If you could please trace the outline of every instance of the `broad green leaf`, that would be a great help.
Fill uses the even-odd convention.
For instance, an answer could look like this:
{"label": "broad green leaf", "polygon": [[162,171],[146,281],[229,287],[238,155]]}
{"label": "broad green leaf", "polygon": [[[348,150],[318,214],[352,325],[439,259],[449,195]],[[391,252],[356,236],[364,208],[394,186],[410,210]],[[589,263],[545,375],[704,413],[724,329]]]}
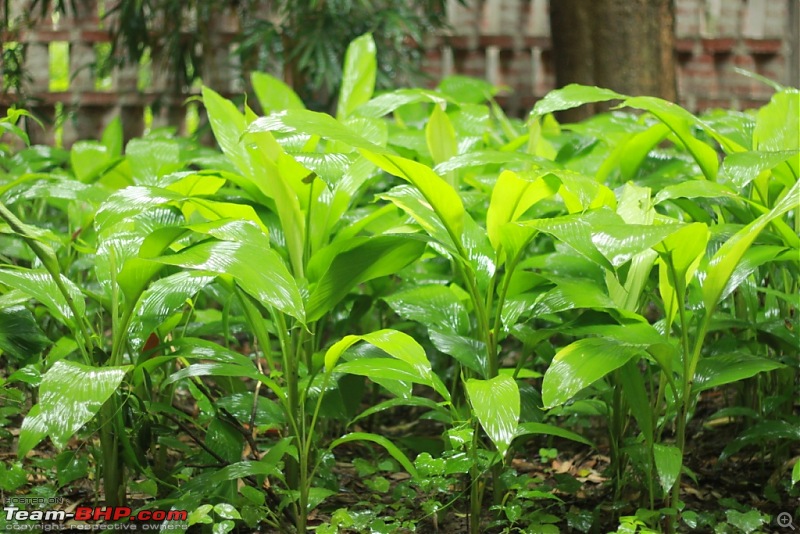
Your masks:
{"label": "broad green leaf", "polygon": [[261,106],[263,112],[266,116],[273,112],[291,109],[305,109],[303,102],[291,88],[281,80],[265,73],[259,72],[251,72],[251,79],[253,90]]}
{"label": "broad green leaf", "polygon": [[549,367],[545,373],[542,385],[542,399],[545,409],[565,403],[580,391],[621,366],[633,358],[644,353],[645,346],[626,344],[612,339],[602,338],[590,338],[577,341],[558,351]]}
{"label": "broad green leaf", "polygon": [[780,362],[742,353],[734,353],[703,358],[698,362],[694,378],[693,391],[699,392],[719,386],[749,378],[759,373],[784,367]]}
{"label": "broad green leaf", "polygon": [[468,333],[470,325],[469,316],[465,307],[454,291],[445,286],[437,284],[427,284],[403,291],[396,292],[384,299],[397,314],[409,320],[416,321],[431,328],[443,330],[463,335]]}
{"label": "broad green leaf", "polygon": [[[621,273],[606,271],[605,276],[609,294],[618,307],[630,311],[634,311],[638,309],[642,293],[647,285],[654,262],[657,258],[657,253],[651,248],[633,255],[630,266],[623,283],[621,279]],[[623,188],[617,207],[617,212],[627,224],[653,225],[655,220],[656,212],[650,197],[651,193],[650,189],[628,183]]]}
{"label": "broad green leaf", "polygon": [[134,180],[137,184],[148,185],[158,185],[162,177],[179,170],[184,166],[180,153],[179,141],[175,139],[137,138],[131,140],[126,147],[126,154]]}
{"label": "broad green leaf", "polygon": [[794,421],[772,420],[767,420],[759,423],[746,429],[746,430],[726,446],[719,457],[724,460],[734,454],[746,446],[753,444],[764,444],[768,442],[780,440],[785,440],[791,443],[795,443],[800,442],[800,427]]}
{"label": "broad green leaf", "polygon": [[95,205],[99,204],[108,197],[108,192],[101,186],[94,184],[84,184],[75,180],[52,175],[39,176],[33,175],[26,175],[0,188],[0,195],[6,187],[9,191],[3,198],[6,204],[14,204],[23,199],[35,199],[42,198],[53,204],[55,199],[72,200],[77,200]]}
{"label": "broad green leaf", "polygon": [[484,342],[465,336],[449,333],[441,332],[435,329],[429,329],[429,335],[431,342],[438,351],[451,356],[462,365],[471,370],[477,373],[481,376],[485,376],[487,365],[487,350]]}
{"label": "broad green leaf", "polygon": [[457,247],[460,245],[464,224],[465,210],[460,197],[453,187],[445,181],[426,165],[398,156],[387,155],[367,150],[362,150],[362,154],[379,167],[390,174],[402,178],[417,188],[422,194],[426,202],[440,220]]}
{"label": "broad green leaf", "polygon": [[[426,139],[431,156],[435,165],[445,162],[457,154],[457,143],[455,131],[450,121],[446,112],[436,104],[425,128]],[[453,187],[457,187],[455,180],[455,176],[452,172],[446,174],[448,183]]]}
{"label": "broad green leaf", "polygon": [[56,457],[57,481],[59,487],[63,487],[73,481],[85,478],[89,472],[89,458],[74,451],[68,450],[63,452]]}
{"label": "broad green leaf", "polygon": [[113,159],[108,147],[96,141],[90,140],[84,140],[75,142],[70,151],[70,166],[79,182],[88,183],[97,179],[102,172],[108,168]]}
{"label": "broad green leaf", "polygon": [[708,227],[702,223],[691,223],[665,238],[663,242],[654,248],[661,257],[659,268],[659,291],[665,307],[667,327],[668,332],[680,306],[684,305],[683,300],[685,296],[686,288],[693,277],[701,260],[705,256],[706,248],[710,235]]}
{"label": "broad green leaf", "polygon": [[[416,378],[403,378],[408,380],[429,385],[446,400],[450,400],[449,393],[440,380],[433,372],[424,350],[411,336],[395,330],[385,329],[360,336],[348,335],[332,345],[326,352],[324,359],[326,372],[331,373],[335,367],[338,371],[337,363],[342,354],[354,344],[360,341],[364,341],[382,350],[390,356],[407,365],[407,367],[386,365],[385,359],[363,358],[346,363],[351,364],[366,360],[377,360],[377,366],[384,365],[387,369],[391,367],[393,371],[388,372],[409,373]],[[354,366],[353,369],[361,370],[363,368]],[[368,366],[374,364],[368,362]]]}
{"label": "broad green leaf", "polygon": [[622,343],[631,345],[648,346],[664,343],[664,336],[658,329],[646,322],[646,318],[640,317],[641,322],[635,323],[631,322],[624,324],[596,324],[585,326],[576,326],[569,330],[577,336],[596,335],[614,339]]}
{"label": "broad green leaf", "polygon": [[206,429],[205,440],[205,445],[228,463],[233,463],[241,459],[244,441],[243,435],[228,423],[222,420],[217,416],[211,420]]}
{"label": "broad green leaf", "polygon": [[723,162],[723,169],[735,186],[743,188],[763,172],[770,170],[785,162],[792,162],[793,168],[800,169],[800,149],[773,151],[758,150],[760,151],[742,152],[728,155]]}
{"label": "broad green leaf", "polygon": [[[408,364],[419,375],[426,378],[431,377],[431,367],[423,349],[410,335],[394,330],[386,329],[359,336],[347,336],[343,338],[353,342],[364,341],[379,348],[391,356]],[[327,353],[325,359],[326,369],[331,370],[335,365],[343,349],[336,349]]]}
{"label": "broad green leaf", "polygon": [[[139,257],[139,251],[144,239],[143,232],[115,231],[111,230],[102,237],[98,247],[95,262],[95,274],[106,297],[110,298],[113,292],[118,288],[125,297],[124,306],[129,307],[133,306],[146,286],[162,267],[161,265]],[[155,232],[157,236],[166,239],[167,233]],[[166,245],[163,241],[159,250],[163,250]]]}
{"label": "broad green leaf", "polygon": [[[250,127],[246,118],[233,104],[210,89],[203,88],[203,99],[215,137],[220,147],[247,180],[241,184],[245,189],[251,184],[264,195],[274,200],[289,253],[293,270],[297,274],[302,274],[305,222],[296,193],[283,177],[277,163],[282,150],[270,133],[266,130]],[[242,137],[246,129],[256,133],[248,139],[256,143],[255,147],[245,142]],[[305,114],[305,110],[293,110]]]}
{"label": "broad green leaf", "polygon": [[329,447],[330,450],[345,443],[356,441],[370,441],[379,445],[385,449],[414,479],[418,478],[418,473],[412,462],[408,458],[396,445],[386,438],[376,434],[361,432],[353,432],[341,437],[332,442]]}
{"label": "broad green leaf", "polygon": [[438,90],[442,93],[461,103],[478,104],[485,102],[497,93],[497,89],[487,81],[460,75],[451,75],[446,77],[439,83]]}
{"label": "broad green leaf", "polygon": [[557,157],[557,152],[553,144],[542,136],[543,130],[546,126],[547,122],[555,122],[551,114],[544,118],[540,117],[531,117],[528,123],[528,140],[526,149],[526,153],[541,157],[553,161]]}
{"label": "broad green leaf", "polygon": [[550,161],[530,154],[497,150],[472,150],[468,152],[460,154],[434,167],[437,173],[443,174],[464,169],[470,169],[488,166],[497,166],[503,169],[515,169],[521,171],[525,171],[533,169],[541,169],[554,170],[558,167]]}
{"label": "broad green leaf", "polygon": [[500,235],[502,226],[507,223],[516,221],[530,208],[538,202],[557,193],[562,183],[554,176],[548,173],[544,176],[532,177],[506,170],[501,173],[493,189],[489,206],[486,217],[487,234],[495,251],[500,250],[501,240]]}
{"label": "broad green leaf", "polygon": [[[607,294],[603,291],[602,287],[590,280],[578,279],[559,280],[556,287],[548,291],[536,300],[532,312],[536,316],[541,316],[573,309],[582,308],[609,309],[616,306]],[[509,304],[515,300],[509,299]]]}
{"label": "broad green leaf", "polygon": [[390,201],[409,215],[440,245],[453,255],[458,254],[456,244],[441,219],[436,213],[420,191],[412,186],[404,184],[393,188],[387,192],[376,196],[381,199]]}
{"label": "broad green leaf", "polygon": [[[242,218],[240,219],[219,219],[210,221],[206,223],[201,223],[189,225],[185,227],[195,232],[208,235],[224,241],[232,241],[244,243],[251,247],[254,251],[270,249],[270,240],[262,225],[257,225],[248,219]],[[142,256],[145,250],[155,250],[150,243],[150,237],[142,248]]]}
{"label": "broad green leaf", "polygon": [[679,106],[661,99],[653,97],[641,96],[626,99],[624,105],[648,111],[668,127],[694,158],[707,180],[715,181],[719,165],[719,161],[716,151],[712,147],[693,136],[691,132],[691,126],[700,122],[697,118]]}
{"label": "broad green leaf", "polygon": [[122,154],[124,134],[120,117],[116,115],[108,124],[104,130],[101,139],[101,143],[107,148],[109,156],[117,157]]}
{"label": "broad green leaf", "polygon": [[151,258],[156,262],[220,274],[232,275],[242,289],[267,306],[272,306],[304,323],[305,313],[301,295],[296,283],[284,264],[282,259],[273,249],[254,249],[249,242],[217,241],[209,240],[185,249],[178,253]]}
{"label": "broad green leaf", "polygon": [[48,434],[56,447],[63,448],[68,439],[95,416],[102,406],[117,389],[127,373],[133,367],[129,366],[97,368],[62,360],[54,364],[43,376],[39,391],[38,409],[32,416],[30,412],[23,422],[20,432],[18,455],[22,458]]}
{"label": "broad green leaf", "polygon": [[[758,111],[755,129],[753,133],[753,148],[760,151],[792,151],[800,149],[800,90],[788,88],[773,95],[769,103]],[[795,177],[800,170],[795,167]]]}
{"label": "broad green leaf", "polygon": [[[741,260],[736,266],[727,283],[720,298],[721,300],[727,298],[742,282],[762,265],[777,259],[784,253],[788,253],[790,258],[792,253],[788,248],[764,245],[759,246],[753,246],[747,250]],[[797,255],[796,249],[794,255],[795,259]]]}
{"label": "broad green leaf", "polygon": [[[760,529],[766,523],[768,523],[768,516],[756,510],[751,509],[746,512],[741,512],[734,509],[729,509],[725,511],[726,522],[745,534],[749,534]],[[784,526],[779,522],[779,526]]]}
{"label": "broad green leaf", "polygon": [[219,503],[214,506],[214,510],[217,515],[225,519],[241,519],[241,516],[234,506],[230,504],[224,503]]}
{"label": "broad green leaf", "polygon": [[[705,180],[690,180],[665,187],[658,192],[654,199],[654,204],[659,204],[667,200],[681,198],[727,198],[735,200],[740,199],[737,193],[727,186],[718,183]],[[734,155],[728,157],[734,157]]]}
{"label": "broad green leaf", "polygon": [[547,114],[570,109],[589,103],[603,102],[611,100],[623,100],[625,96],[608,89],[604,89],[591,86],[584,86],[576,84],[571,84],[559,89],[551,91],[543,98],[537,102],[530,115],[537,116],[542,116]]}
{"label": "broad green leaf", "polygon": [[529,435],[546,435],[559,437],[587,445],[591,447],[595,446],[590,440],[580,435],[555,425],[543,423],[528,422],[528,423],[519,423],[515,437],[521,437]]}
{"label": "broad green leaf", "polygon": [[250,221],[258,225],[265,234],[269,235],[269,230],[264,224],[251,205],[240,204],[195,198],[189,198],[183,204],[183,212],[186,219],[190,220],[192,214],[196,211],[206,219],[210,221],[214,221],[220,219],[237,219]]}
{"label": "broad green leaf", "polygon": [[622,220],[619,216],[607,209],[602,209],[580,214],[570,215],[548,219],[539,219],[521,222],[519,226],[526,226],[552,235],[569,246],[594,263],[611,271],[614,267],[598,250],[593,241],[593,233],[607,226],[621,224]]}
{"label": "broad green leaf", "polygon": [[342,80],[337,109],[337,119],[343,119],[351,115],[353,111],[361,105],[369,101],[374,91],[377,70],[376,47],[371,34],[365,34],[352,41],[348,47],[344,61]]}
{"label": "broad green leaf", "polygon": [[197,196],[214,195],[219,189],[225,185],[226,180],[219,176],[209,174],[191,173],[173,182],[164,188],[170,191],[174,191],[188,197]]}
{"label": "broad green leaf", "polygon": [[216,407],[225,410],[237,419],[241,421],[249,421],[255,409],[255,417],[254,422],[256,426],[277,425],[281,425],[286,424],[286,415],[279,404],[269,397],[261,395],[256,396],[252,391],[248,391],[219,398],[216,402]]}
{"label": "broad green leaf", "polygon": [[405,362],[389,358],[361,358],[337,364],[336,368],[337,372],[353,374],[366,377],[376,383],[387,386],[386,381],[398,382],[399,390],[404,392],[403,398],[410,397],[411,391],[410,384],[414,383],[431,386],[430,377],[422,376],[410,365]]}
{"label": "broad green leaf", "polygon": [[95,224],[99,233],[110,227],[139,213],[176,201],[183,200],[183,196],[177,192],[164,188],[141,186],[132,186],[113,193],[99,209],[95,216]]}
{"label": "broad green leaf", "polygon": [[194,295],[204,287],[213,281],[215,277],[194,271],[183,271],[155,281],[140,297],[131,320],[129,330],[129,339],[134,350],[140,350],[148,336],[171,315],[181,310]]}
{"label": "broad green leaf", "polygon": [[645,387],[645,380],[636,362],[632,360],[628,360],[623,366],[619,368],[619,377],[621,386],[627,403],[639,426],[639,428],[647,444],[652,444],[654,436],[654,412],[650,404]]}
{"label": "broad green leaf", "polygon": [[16,306],[4,309],[0,308],[0,351],[20,361],[27,362],[33,360],[50,342],[29,310],[21,306]]}
{"label": "broad green leaf", "polygon": [[[243,461],[228,465],[220,469],[210,470],[191,479],[182,488],[188,492],[201,492],[227,481],[255,476],[271,477],[280,475],[279,462],[285,454],[291,454],[291,442],[290,438],[284,438],[272,446],[267,454],[258,461]],[[202,515],[207,514],[214,508],[211,504],[199,506],[194,512],[189,514],[189,523],[192,524],[192,516],[201,515],[200,519],[195,517],[195,523],[212,523],[210,518],[206,521],[202,519]]]}
{"label": "broad green leaf", "polygon": [[[358,156],[348,167],[337,182],[330,184],[335,196],[331,206],[331,218],[334,220],[329,223],[329,229],[338,221],[337,215],[344,213],[349,205],[350,200],[354,197],[364,183],[372,176],[375,169],[374,165],[362,156]],[[324,175],[325,171],[324,169],[317,170],[312,167],[313,163],[308,165],[298,157],[299,161],[319,174],[321,178],[325,179]],[[331,158],[335,155],[328,155],[327,158]],[[342,202],[337,206],[337,201]]]}
{"label": "broad green leaf", "polygon": [[496,269],[495,256],[487,236],[485,229],[476,223],[469,213],[465,213],[463,218],[464,226],[462,237],[463,248],[465,257],[476,276],[478,288],[481,292],[487,291],[491,279],[495,274]]}
{"label": "broad green leaf", "polygon": [[331,153],[307,153],[296,153],[292,155],[302,166],[315,173],[318,177],[322,179],[330,189],[335,189],[339,183],[343,180],[347,172],[352,165],[355,159],[353,154]]}
{"label": "broad green leaf", "polygon": [[[455,156],[458,151],[458,144],[456,140],[456,133],[445,111],[439,106],[433,106],[433,111],[427,125],[425,125],[425,137],[434,165],[444,162]],[[450,172],[444,175],[447,181],[453,188],[458,189],[458,177],[455,172]]]}
{"label": "broad green leaf", "polygon": [[307,305],[308,320],[315,321],[331,310],[353,287],[368,280],[396,273],[419,258],[427,246],[424,242],[401,236],[384,235],[374,237],[338,254],[331,262],[328,268],[316,283],[311,292]]}
{"label": "broad green leaf", "polygon": [[608,224],[596,229],[592,235],[592,242],[596,247],[610,262],[616,268],[627,262],[634,256],[651,248],[682,227],[676,224],[654,225],[630,224]]}
{"label": "broad green leaf", "polygon": [[224,153],[244,176],[251,177],[255,174],[255,169],[250,155],[241,139],[247,124],[243,114],[234,106],[232,102],[222,97],[211,89],[203,87],[203,104],[208,114],[208,120],[214,133],[214,137]]}
{"label": "broad green leaf", "polygon": [[[10,132],[16,136],[24,142],[26,146],[30,146],[30,139],[27,133],[21,128],[15,125],[13,122],[6,119],[0,119],[0,130],[4,130]],[[36,121],[41,125],[37,118]],[[33,117],[32,115],[28,114],[28,116]],[[17,121],[16,117],[13,121]]]}
{"label": "broad green leaf", "polygon": [[538,233],[538,229],[518,223],[508,223],[500,227],[499,240],[507,258],[516,258],[520,256],[531,241]]}
{"label": "broad green leaf", "polygon": [[680,450],[677,446],[658,444],[653,445],[654,458],[660,484],[666,494],[670,491],[678,478],[682,467],[682,455]]}
{"label": "broad green leaf", "polygon": [[[44,305],[56,319],[64,323],[71,329],[76,329],[79,318],[74,317],[64,296],[49,273],[43,269],[27,269],[13,270],[8,268],[0,270],[0,284],[4,284],[10,288],[18,290]],[[85,303],[83,295],[77,286],[64,275],[60,275],[61,281],[79,314],[85,313]]]}
{"label": "broad green leaf", "polygon": [[379,95],[354,110],[356,115],[367,117],[379,118],[393,112],[403,106],[420,102],[430,102],[440,105],[444,105],[448,102],[444,96],[436,92],[424,89],[415,88],[411,89],[403,88]]}
{"label": "broad green leaf", "polygon": [[800,205],[800,182],[796,182],[783,198],[778,201],[772,209],[747,225],[724,243],[710,261],[705,280],[702,287],[703,299],[707,313],[711,313],[715,308],[732,274],[744,255],[761,231],[772,221]]}
{"label": "broad green leaf", "polygon": [[42,414],[42,405],[39,403],[32,406],[25,417],[19,432],[18,455],[21,458],[48,436],[50,430],[49,417]]}
{"label": "broad green leaf", "polygon": [[515,380],[511,376],[499,375],[488,380],[470,379],[466,381],[465,386],[468,397],[474,413],[482,427],[494,444],[501,456],[504,456],[517,432],[520,413],[520,398],[519,389]]}
{"label": "broad green leaf", "polygon": [[561,180],[562,186],[558,191],[569,213],[583,213],[591,209],[607,207],[616,210],[616,198],[613,191],[593,178],[570,170],[555,170],[549,171]]}
{"label": "broad green leaf", "polygon": [[389,133],[390,125],[384,120],[370,117],[352,116],[344,120],[342,123],[351,129],[360,133],[362,137],[369,140],[374,144],[381,146],[385,146],[389,140]]}
{"label": "broad green leaf", "polygon": [[636,173],[640,168],[645,159],[652,149],[656,147],[669,133],[669,129],[664,123],[656,123],[645,131],[633,135],[625,144],[620,146],[621,154],[619,167],[622,175],[627,181],[633,179]]}
{"label": "broad green leaf", "polygon": [[261,117],[252,122],[245,130],[249,133],[270,132],[274,131],[289,134],[295,134],[299,133],[319,136],[323,138],[343,143],[351,147],[366,149],[379,153],[387,152],[384,148],[366,139],[351,128],[327,114],[305,110],[293,109],[274,113],[266,117]]}
{"label": "broad green leaf", "polygon": [[308,496],[307,511],[310,512],[316,508],[326,499],[331,496],[338,494],[340,492],[321,487],[313,487],[309,489]]}
{"label": "broad green leaf", "polygon": [[218,344],[213,342],[197,338],[189,337],[180,337],[170,341],[170,346],[175,351],[164,357],[155,357],[145,362],[143,362],[138,366],[147,368],[151,365],[150,361],[164,358],[160,361],[167,361],[179,357],[189,359],[208,360],[223,363],[237,364],[248,369],[252,366],[252,362],[247,356]]}
{"label": "broad green leaf", "polygon": [[327,373],[331,373],[338,362],[342,354],[353,345],[363,339],[359,336],[355,335],[347,335],[329,347],[325,353],[324,360],[325,369]]}
{"label": "broad green leaf", "polygon": [[218,376],[244,378],[250,378],[260,382],[269,388],[283,404],[286,402],[286,393],[278,384],[266,376],[259,372],[253,363],[248,361],[247,364],[235,363],[203,363],[193,364],[178,371],[170,375],[166,382],[168,384],[176,382],[186,378],[205,376]]}

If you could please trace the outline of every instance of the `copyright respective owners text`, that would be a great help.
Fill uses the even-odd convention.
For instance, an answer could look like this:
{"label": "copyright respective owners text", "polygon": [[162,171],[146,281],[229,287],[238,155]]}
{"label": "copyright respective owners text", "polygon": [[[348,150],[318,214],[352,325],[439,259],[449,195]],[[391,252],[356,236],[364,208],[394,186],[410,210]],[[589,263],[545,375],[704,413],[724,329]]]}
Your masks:
{"label": "copyright respective owners text", "polygon": [[64,531],[68,532],[89,531],[152,531],[170,530],[185,531],[188,514],[187,510],[135,510],[129,507],[82,506],[73,502],[68,507],[62,497],[16,496],[8,496],[3,501],[3,510],[0,516],[0,531],[43,532]]}

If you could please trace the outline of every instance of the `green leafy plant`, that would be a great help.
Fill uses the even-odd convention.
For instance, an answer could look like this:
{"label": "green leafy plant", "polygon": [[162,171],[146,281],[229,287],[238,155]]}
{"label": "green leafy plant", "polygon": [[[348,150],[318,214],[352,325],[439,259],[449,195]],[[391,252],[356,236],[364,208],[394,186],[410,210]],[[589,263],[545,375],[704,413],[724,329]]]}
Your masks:
{"label": "green leafy plant", "polygon": [[[463,519],[471,532],[609,528],[624,532],[712,528],[721,531],[756,531],[770,519],[764,512],[731,500],[712,513],[682,501],[681,481],[704,476],[693,473],[691,432],[702,417],[702,433],[731,432],[720,459],[741,462],[750,451],[775,471],[764,494],[772,502],[796,493],[797,381],[800,167],[796,90],[778,87],[771,103],[752,113],[718,111],[697,116],[662,100],[579,86],[561,88],[540,101],[525,122],[506,117],[494,100],[495,88],[475,79],[448,77],[435,89],[401,89],[375,94],[379,68],[375,40],[364,34],[347,48],[335,115],[310,111],[288,84],[268,74],[253,74],[252,83],[263,117],[205,87],[201,98],[221,153],[161,130],[123,146],[119,122],[111,123],[99,141],[81,141],[69,149],[0,145],[0,395],[0,434],[12,441],[19,421],[18,458],[1,464],[3,492],[33,491],[25,471],[39,468],[55,481],[35,491],[47,496],[92,479],[106,502],[193,510],[189,522],[222,532],[242,528],[394,531]],[[548,465],[594,444],[610,456],[608,504],[594,512],[578,508],[581,481]],[[557,124],[551,113],[595,101],[619,101],[614,111],[574,124]],[[377,454],[375,464],[353,459],[361,493],[348,504],[339,496],[342,459]],[[11,110],[0,129],[27,142],[16,122],[25,112]],[[43,458],[26,454],[49,438],[57,451]],[[516,470],[523,454],[536,474]]]}
{"label": "green leafy plant", "polygon": [[[784,367],[779,359],[744,353],[702,357],[721,302],[763,263],[790,259],[790,250],[798,248],[797,235],[781,217],[795,207],[799,200],[797,140],[785,138],[787,131],[772,123],[773,106],[788,112],[798,93],[788,90],[778,94],[758,116],[752,147],[765,153],[760,156],[748,156],[744,147],[678,107],[656,99],[640,97],[628,98],[605,90],[571,86],[548,96],[533,111],[537,115],[591,101],[621,99],[624,105],[648,111],[665,127],[649,143],[670,134],[690,155],[703,175],[698,179],[662,189],[654,199],[655,206],[669,198],[729,196],[746,205],[750,210],[715,213],[719,219],[743,220],[728,237],[716,237],[717,245],[708,251],[713,226],[704,220],[678,226],[662,216],[660,226],[634,227],[629,215],[625,232],[614,231],[607,223],[590,228],[588,234],[569,236],[568,244],[591,259],[594,251],[584,246],[588,238],[616,268],[636,254],[630,269],[653,266],[658,254],[659,294],[665,315],[661,334],[640,318],[642,337],[631,324],[615,336],[609,328],[603,337],[580,340],[558,351],[544,378],[542,393],[545,407],[563,403],[577,392],[613,371],[653,458],[645,463],[654,466],[669,506],[678,508],[683,455],[686,443],[686,426],[701,390]],[[724,163],[729,183],[743,174],[751,179],[773,173],[794,177],[784,182],[769,195],[753,187],[752,198],[740,196],[720,179],[717,156],[712,147],[692,135],[690,127],[698,127],[729,154]],[[633,308],[619,306],[622,311],[637,312],[642,285],[629,268],[625,285],[608,270],[606,276],[610,294],[626,298],[619,304],[632,303]],[[655,363],[662,374],[653,404],[648,402],[642,376],[633,364],[644,355]],[[663,400],[667,413],[676,415],[676,443],[657,443],[662,431],[656,424],[660,412],[646,406],[657,408]],[[690,310],[692,281],[699,286],[699,300],[703,307]],[[771,226],[775,238],[756,244],[759,234]],[[630,145],[661,126],[657,125],[627,141]],[[614,399],[614,416],[619,418],[620,400]],[[767,147],[781,149],[779,153],[767,153]],[[697,213],[686,213],[681,216],[697,219]],[[700,280],[695,276],[702,268]],[[668,518],[668,529],[674,528]],[[617,437],[621,427],[615,426]]]}

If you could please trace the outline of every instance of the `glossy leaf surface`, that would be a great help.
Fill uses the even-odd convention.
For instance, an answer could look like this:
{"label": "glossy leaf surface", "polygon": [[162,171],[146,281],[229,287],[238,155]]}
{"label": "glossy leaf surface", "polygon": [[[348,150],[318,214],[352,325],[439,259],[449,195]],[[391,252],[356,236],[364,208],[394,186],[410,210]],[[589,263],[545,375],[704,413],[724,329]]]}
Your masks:
{"label": "glossy leaf surface", "polygon": [[542,399],[546,409],[566,402],[580,391],[637,356],[643,353],[644,347],[627,344],[611,339],[603,338],[586,338],[573,343],[557,352],[551,365],[546,372],[542,384]]}
{"label": "glossy leaf surface", "polygon": [[486,433],[494,444],[501,456],[504,455],[517,433],[520,411],[520,398],[519,389],[515,380],[509,376],[499,375],[488,380],[470,379],[466,381],[465,385],[468,397],[474,413]]}
{"label": "glossy leaf surface", "polygon": [[18,455],[23,456],[46,436],[49,436],[55,445],[60,448],[65,446],[68,439],[93,418],[108,399],[117,389],[131,367],[91,367],[72,362],[59,361],[43,375],[39,391],[39,402],[24,420],[21,428]]}

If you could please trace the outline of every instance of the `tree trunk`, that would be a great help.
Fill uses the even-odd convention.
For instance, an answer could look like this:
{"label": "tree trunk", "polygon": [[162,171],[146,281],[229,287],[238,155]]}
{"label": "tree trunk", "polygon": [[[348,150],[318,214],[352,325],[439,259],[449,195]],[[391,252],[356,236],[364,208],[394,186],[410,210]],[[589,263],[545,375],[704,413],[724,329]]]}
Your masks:
{"label": "tree trunk", "polygon": [[[674,51],[674,0],[550,0],[550,15],[557,87],[573,83],[595,85],[612,89],[624,94],[657,96],[672,101],[677,99]],[[592,105],[565,112],[560,119],[568,121],[579,120],[604,109],[602,105]]]}

